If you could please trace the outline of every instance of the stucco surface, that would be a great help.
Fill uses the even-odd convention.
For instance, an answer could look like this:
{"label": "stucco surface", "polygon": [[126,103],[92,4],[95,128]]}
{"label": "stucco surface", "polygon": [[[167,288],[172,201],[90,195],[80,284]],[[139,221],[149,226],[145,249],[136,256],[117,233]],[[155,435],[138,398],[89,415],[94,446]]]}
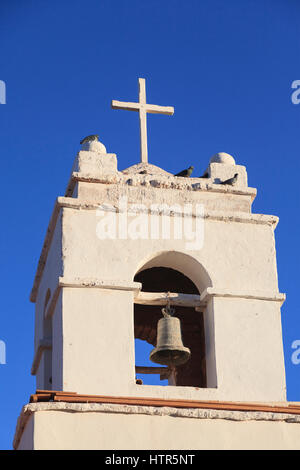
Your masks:
{"label": "stucco surface", "polygon": [[[25,413],[32,413],[31,418],[34,422],[34,450],[51,449],[159,449],[293,449],[300,449],[300,427],[299,416],[273,413],[202,410],[167,408],[126,406],[116,405],[48,403],[27,406]],[[27,424],[19,448],[25,443],[27,433],[31,434],[31,425]]]}
{"label": "stucco surface", "polygon": [[[257,190],[248,187],[246,168],[239,165],[211,162],[207,178],[178,178],[155,167],[133,166],[123,173],[117,170],[116,155],[82,151],[77,156],[65,197],[57,199],[46,237],[31,297],[36,304],[36,330],[35,349],[42,339],[45,314],[52,318],[52,389],[96,395],[129,396],[203,400],[284,402],[286,398],[280,307],[284,297],[279,293],[274,232],[278,217],[251,213],[251,206]],[[282,420],[258,420],[248,416],[238,420],[213,415],[189,416],[175,412],[162,414],[157,411],[126,412],[114,409],[64,410],[41,408],[34,413],[34,444],[35,448],[205,448],[297,448],[299,440],[299,425]],[[168,267],[179,271],[190,279],[201,294],[205,334],[207,388],[189,387],[137,385],[135,381],[134,322],[133,314],[135,290],[140,289],[133,283],[136,273],[151,267]],[[189,219],[200,243],[191,247],[191,239],[184,229],[182,237],[176,237],[171,229],[170,236],[151,237],[152,214],[147,213],[154,203],[160,224],[167,219],[172,230],[183,218],[182,208],[188,204],[191,208]],[[134,216],[143,236],[120,235],[119,228],[126,218],[131,221]],[[109,231],[116,221],[116,232],[106,239],[100,236],[99,223],[107,215]],[[42,358],[37,374],[37,385],[43,389],[44,363]],[[236,174],[240,175],[235,186],[215,184]],[[49,305],[44,312],[45,295],[49,287],[51,291]],[[120,199],[125,197],[127,206],[120,207]],[[25,436],[22,445],[29,445],[30,438]],[[131,204],[140,204],[133,212]],[[198,206],[203,207],[199,217]]]}
{"label": "stucco surface", "polygon": [[[285,387],[280,310],[274,234],[275,218],[250,212],[253,194],[248,187],[245,167],[211,162],[210,169],[215,176],[219,173],[237,171],[242,177],[239,187],[225,187],[212,183],[212,178],[177,178],[158,169],[152,174],[135,174],[132,167],[129,175],[118,173],[115,155],[81,151],[76,159],[75,168],[80,176],[78,184],[78,198],[60,198],[56,225],[38,288],[36,338],[41,340],[43,319],[43,300],[47,287],[51,286],[50,313],[53,318],[53,388],[88,394],[109,394],[153,396],[200,399],[281,401],[285,399]],[[164,266],[176,269],[191,279],[201,293],[210,287],[226,294],[216,296],[211,294],[204,310],[208,388],[146,386],[138,388],[135,383],[134,356],[133,309],[134,294],[130,287],[137,271],[154,266]],[[108,229],[112,227],[114,218],[127,216],[132,203],[144,204],[133,215],[149,225],[146,236],[119,235],[120,218],[116,220],[116,232],[104,240],[99,234],[99,224],[104,217],[108,217]],[[179,240],[171,230],[184,218],[176,209],[190,203],[192,210],[191,222],[193,231],[202,237],[201,243],[191,249],[186,231]],[[151,237],[152,216],[145,213],[154,203],[158,205],[157,217],[170,223],[170,236]],[[197,216],[196,204],[204,205],[203,218]],[[43,360],[41,362],[37,380],[40,387],[43,374]],[[126,197],[126,207],[117,208],[121,197]],[[88,170],[91,180],[83,181]],[[72,280],[61,286],[60,279]],[[109,182],[109,178],[118,178],[118,183]],[[175,214],[166,212],[171,205]],[[227,293],[236,297],[228,300]],[[196,190],[191,190],[194,184],[199,185]]]}

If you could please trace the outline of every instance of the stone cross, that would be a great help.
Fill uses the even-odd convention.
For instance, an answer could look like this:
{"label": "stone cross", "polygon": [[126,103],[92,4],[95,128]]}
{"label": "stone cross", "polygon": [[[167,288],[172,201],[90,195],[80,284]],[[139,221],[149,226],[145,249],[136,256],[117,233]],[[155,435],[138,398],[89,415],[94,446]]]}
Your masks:
{"label": "stone cross", "polygon": [[148,104],[146,102],[146,94],[145,79],[139,78],[139,103],[125,102],[121,102],[113,99],[111,104],[113,109],[123,109],[131,111],[139,111],[140,127],[141,155],[141,163],[148,163],[148,157],[147,134],[147,113],[159,114],[172,115],[174,114],[174,108],[170,106],[163,106]]}

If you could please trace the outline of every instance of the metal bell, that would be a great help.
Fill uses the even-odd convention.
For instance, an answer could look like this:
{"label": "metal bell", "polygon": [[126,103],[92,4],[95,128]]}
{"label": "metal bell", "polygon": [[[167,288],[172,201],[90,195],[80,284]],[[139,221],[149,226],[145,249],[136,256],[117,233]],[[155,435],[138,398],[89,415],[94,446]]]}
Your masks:
{"label": "metal bell", "polygon": [[150,352],[150,360],[155,363],[170,366],[177,366],[183,364],[189,360],[191,355],[190,349],[184,346],[182,341],[180,321],[179,318],[173,317],[171,316],[174,311],[169,305],[166,309],[162,309],[164,317],[159,320],[157,326],[157,346]]}

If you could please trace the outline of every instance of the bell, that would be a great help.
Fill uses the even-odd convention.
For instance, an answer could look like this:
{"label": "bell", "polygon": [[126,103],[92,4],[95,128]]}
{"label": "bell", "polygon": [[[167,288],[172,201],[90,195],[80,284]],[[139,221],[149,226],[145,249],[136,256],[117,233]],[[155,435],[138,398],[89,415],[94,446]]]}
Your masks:
{"label": "bell", "polygon": [[190,349],[184,346],[182,341],[180,321],[179,318],[173,317],[169,314],[175,310],[168,307],[162,310],[164,317],[159,320],[157,326],[157,346],[150,352],[150,360],[155,363],[170,366],[177,366],[183,364],[189,360],[191,355]]}

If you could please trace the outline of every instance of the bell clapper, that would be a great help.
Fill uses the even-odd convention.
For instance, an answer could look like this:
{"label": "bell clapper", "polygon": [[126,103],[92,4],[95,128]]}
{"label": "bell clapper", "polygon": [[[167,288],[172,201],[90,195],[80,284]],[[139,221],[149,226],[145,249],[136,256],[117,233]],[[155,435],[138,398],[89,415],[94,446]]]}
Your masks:
{"label": "bell clapper", "polygon": [[168,380],[169,380],[169,384],[172,385],[176,386],[177,380],[177,368],[174,366],[169,366],[170,374]]}

